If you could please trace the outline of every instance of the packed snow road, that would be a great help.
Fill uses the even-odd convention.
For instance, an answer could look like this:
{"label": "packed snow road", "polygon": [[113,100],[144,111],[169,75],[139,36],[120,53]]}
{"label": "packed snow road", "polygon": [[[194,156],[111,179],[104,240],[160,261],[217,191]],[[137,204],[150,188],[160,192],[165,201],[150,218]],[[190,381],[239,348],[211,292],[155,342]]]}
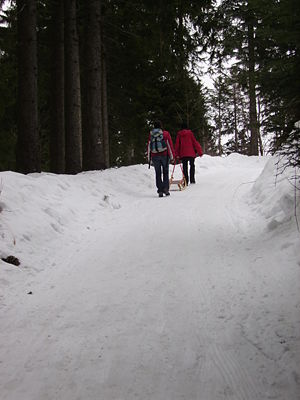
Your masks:
{"label": "packed snow road", "polygon": [[[64,232],[49,244],[52,256],[44,249],[45,266],[41,255],[35,274],[27,267],[20,279],[21,272],[10,272],[11,277],[18,274],[18,279],[2,297],[0,355],[0,400],[7,400],[240,400],[299,400],[300,377],[297,369],[299,362],[299,269],[294,250],[297,238],[283,231],[273,235],[256,208],[250,191],[268,159],[233,156],[226,159],[197,159],[196,184],[182,192],[172,191],[170,197],[158,198],[155,193],[153,172],[141,166],[112,171],[103,177],[106,187],[102,201],[110,206],[102,212],[89,198],[91,191],[88,180],[84,185],[85,199],[81,206],[82,218],[67,226],[61,221]],[[55,211],[53,194],[47,214],[53,215]],[[61,198],[61,207],[66,209],[66,200]]]}

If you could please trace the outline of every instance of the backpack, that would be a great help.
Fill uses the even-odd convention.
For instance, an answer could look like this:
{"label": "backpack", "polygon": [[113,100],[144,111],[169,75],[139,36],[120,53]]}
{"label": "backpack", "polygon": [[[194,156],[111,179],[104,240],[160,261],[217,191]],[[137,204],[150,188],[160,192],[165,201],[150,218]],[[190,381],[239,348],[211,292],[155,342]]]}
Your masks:
{"label": "backpack", "polygon": [[166,149],[167,151],[167,145],[164,139],[163,135],[163,131],[159,128],[154,128],[150,133],[150,151],[153,153],[157,153],[164,152]]}

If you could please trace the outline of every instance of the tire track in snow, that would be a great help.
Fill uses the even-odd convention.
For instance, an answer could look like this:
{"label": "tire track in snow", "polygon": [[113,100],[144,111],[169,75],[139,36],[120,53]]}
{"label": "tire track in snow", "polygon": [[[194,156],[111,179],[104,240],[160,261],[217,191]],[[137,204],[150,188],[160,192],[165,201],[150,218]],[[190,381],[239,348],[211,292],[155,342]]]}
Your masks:
{"label": "tire track in snow", "polygon": [[[222,345],[208,345],[208,349],[206,353],[206,363],[211,374],[215,374],[214,369],[217,369],[223,377],[224,382],[221,384],[225,386],[223,395],[229,398],[250,400],[262,398],[262,391],[257,389],[258,382],[254,383],[251,375],[243,365],[234,357],[230,356],[228,350],[226,350],[225,341]],[[218,225],[217,218],[214,220],[204,219],[203,223],[207,229],[212,226],[211,231],[214,231],[215,238],[219,238],[219,242],[221,246],[218,250],[218,253],[222,254],[222,247],[224,242],[224,258],[223,262],[228,262],[231,258],[236,257],[234,253],[225,247],[229,236],[233,243],[236,241],[237,233],[230,228],[231,224],[229,219],[229,227],[225,233],[223,227]],[[213,326],[211,324],[212,319],[210,317],[210,326],[206,326],[201,335],[198,335],[199,343],[211,342],[211,333],[220,328],[218,323]],[[236,318],[228,314],[232,312],[225,303],[224,314],[224,319],[225,325],[231,326],[236,328]],[[201,282],[201,292],[206,292],[206,298],[209,299],[208,286],[208,282]],[[214,256],[214,251],[209,251],[206,255],[208,265]],[[228,198],[222,199],[224,204],[230,204]],[[222,337],[219,332],[218,342],[222,344]],[[222,297],[226,304],[226,292],[224,291]],[[229,282],[224,273],[225,282],[227,286]],[[204,373],[203,381],[204,385],[207,378]],[[208,211],[206,215],[211,217],[212,213]],[[234,354],[238,354],[239,348],[238,348]],[[219,262],[212,262],[216,266]],[[212,224],[217,223],[214,229]],[[224,210],[224,205],[219,209]],[[231,292],[234,289],[229,286]],[[218,274],[218,269],[214,272]],[[238,236],[238,241],[241,239]],[[202,368],[205,370],[206,366]],[[233,296],[237,297],[237,293],[234,296]],[[238,233],[241,231],[238,229]]]}
{"label": "tire track in snow", "polygon": [[254,383],[251,376],[247,372],[243,366],[237,362],[236,358],[230,355],[230,351],[223,348],[216,344],[215,344],[210,349],[211,353],[210,354],[216,367],[220,372],[223,377],[226,388],[230,389],[231,397],[234,396],[238,399],[245,400],[261,400],[261,393],[258,392]]}
{"label": "tire track in snow", "polygon": [[[248,400],[261,399],[261,396],[257,390],[252,380],[251,376],[243,366],[233,357],[229,357],[228,350],[222,348],[222,346],[210,345],[212,332],[214,328],[206,323],[201,325],[201,333],[197,334],[198,342],[198,346],[202,352],[202,363],[198,378],[199,381],[197,387],[203,391],[203,386],[207,385],[207,375],[204,370],[208,369],[212,375],[216,374],[216,369],[223,378],[223,381],[221,385],[224,389],[223,395],[229,396],[230,398]],[[197,310],[196,304],[200,296],[208,308],[210,296],[208,279],[202,281],[200,277],[198,289],[194,285],[194,294],[192,290],[183,297],[186,304],[187,309]],[[192,332],[197,332],[197,327],[191,321],[187,321],[190,327]],[[229,316],[223,320],[228,323],[233,317]],[[208,252],[206,262],[213,256]],[[186,262],[186,273],[191,266]],[[189,279],[189,275],[185,276],[186,284]],[[194,270],[190,277],[196,277]],[[212,319],[208,312],[206,319]],[[194,254],[190,261],[195,262]],[[207,390],[208,394],[212,388],[211,386]],[[190,225],[192,220],[188,218]],[[222,236],[222,230],[218,233]],[[225,313],[231,310],[225,309]],[[198,272],[201,273],[200,267]],[[214,327],[219,328],[218,325]],[[218,236],[217,232],[214,233]],[[202,316],[202,322],[204,321]],[[220,336],[218,340],[220,341]]]}

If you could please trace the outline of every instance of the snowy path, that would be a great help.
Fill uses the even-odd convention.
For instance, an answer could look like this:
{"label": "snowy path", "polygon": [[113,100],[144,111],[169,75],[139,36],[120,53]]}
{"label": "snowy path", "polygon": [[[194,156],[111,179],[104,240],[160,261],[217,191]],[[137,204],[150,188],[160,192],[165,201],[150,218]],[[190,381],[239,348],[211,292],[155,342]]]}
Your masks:
{"label": "snowy path", "polygon": [[[57,268],[46,269],[30,278],[23,286],[32,288],[33,295],[20,294],[17,306],[8,295],[5,319],[1,318],[0,373],[0,400],[190,400],[263,400],[268,399],[297,400],[299,385],[297,362],[288,344],[295,334],[283,320],[289,320],[290,309],[287,292],[297,288],[283,273],[277,271],[273,279],[272,271],[281,256],[279,244],[272,242],[263,229],[262,224],[245,200],[250,184],[243,184],[255,180],[263,168],[263,162],[253,162],[251,168],[232,166],[232,174],[222,167],[211,171],[202,169],[199,161],[196,176],[198,183],[181,193],[172,191],[170,198],[159,199],[154,196],[153,175],[149,174],[150,185],[137,187],[130,200],[120,208],[98,218],[95,211],[88,231],[75,246],[71,243],[56,255]],[[65,253],[65,262],[60,260]]]}

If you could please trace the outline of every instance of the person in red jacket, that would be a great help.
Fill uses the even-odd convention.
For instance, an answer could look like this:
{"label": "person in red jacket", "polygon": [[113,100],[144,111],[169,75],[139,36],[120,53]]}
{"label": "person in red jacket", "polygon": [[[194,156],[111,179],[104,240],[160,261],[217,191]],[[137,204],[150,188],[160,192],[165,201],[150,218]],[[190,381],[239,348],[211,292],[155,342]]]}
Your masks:
{"label": "person in red jacket", "polygon": [[[196,140],[192,131],[188,129],[187,125],[184,121],[181,126],[181,130],[177,134],[175,146],[176,157],[182,161],[183,167],[183,171],[187,185],[189,182],[189,177],[190,179],[190,183],[195,183],[195,164],[194,162],[196,157],[198,156],[202,157],[203,153],[200,143]],[[190,178],[188,173],[188,162],[190,164]]]}
{"label": "person in red jacket", "polygon": [[175,153],[173,144],[172,139],[169,132],[163,129],[160,121],[155,121],[154,126],[149,135],[148,144],[148,156],[149,166],[151,161],[155,169],[156,181],[157,192],[159,197],[163,197],[163,193],[167,196],[171,195],[170,194],[169,189],[169,162],[175,160]]}

